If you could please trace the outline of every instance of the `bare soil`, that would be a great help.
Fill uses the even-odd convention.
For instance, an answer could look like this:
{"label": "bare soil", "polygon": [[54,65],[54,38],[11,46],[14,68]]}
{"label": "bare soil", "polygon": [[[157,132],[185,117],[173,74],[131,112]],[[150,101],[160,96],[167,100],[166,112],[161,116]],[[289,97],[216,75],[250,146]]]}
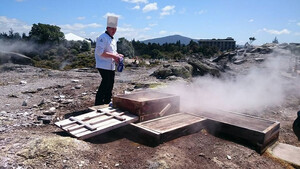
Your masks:
{"label": "bare soil", "polygon": [[[181,137],[157,146],[151,146],[138,139],[124,127],[97,136],[83,141],[72,137],[53,125],[53,123],[66,117],[82,113],[94,104],[95,93],[101,79],[99,73],[92,69],[83,69],[67,71],[57,71],[18,65],[1,65],[0,95],[0,168],[127,168],[235,168],[270,168],[274,169],[293,168],[292,166],[271,156],[267,151],[262,155],[256,152],[253,147],[242,141],[234,140],[225,136],[216,136],[209,134],[206,130],[186,136]],[[279,121],[281,126],[279,138],[279,142],[300,146],[300,144],[292,130],[292,124],[300,107],[300,99],[292,97],[282,105],[278,105],[277,110],[270,110],[262,114],[262,118]],[[145,84],[159,83],[164,84],[169,82],[149,76],[154,69],[138,68],[136,69],[126,69],[121,73],[117,73],[114,94],[119,94],[130,91],[134,91]],[[51,124],[45,124],[39,119],[46,116],[51,119]],[[54,112],[49,111],[51,107],[55,108]],[[23,105],[24,100],[28,105]]]}

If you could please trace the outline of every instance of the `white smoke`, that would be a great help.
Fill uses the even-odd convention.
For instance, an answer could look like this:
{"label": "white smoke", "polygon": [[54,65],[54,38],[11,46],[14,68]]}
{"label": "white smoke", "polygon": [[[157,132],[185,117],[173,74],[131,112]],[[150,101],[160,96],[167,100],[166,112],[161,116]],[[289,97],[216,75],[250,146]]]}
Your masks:
{"label": "white smoke", "polygon": [[195,112],[195,110],[200,111],[213,111],[219,109],[219,110],[240,112],[247,111],[258,111],[268,107],[277,106],[283,103],[288,95],[300,93],[299,78],[289,77],[292,74],[288,74],[290,66],[291,57],[295,57],[291,53],[285,50],[277,50],[274,52],[266,56],[266,60],[262,63],[250,68],[246,74],[240,74],[233,78],[226,78],[220,79],[207,76],[194,79],[192,83],[184,83],[172,85],[165,89],[163,92],[172,93],[180,96],[181,100],[180,106],[182,111],[190,112],[189,111]]}
{"label": "white smoke", "polygon": [[0,51],[11,52],[16,52],[20,53],[29,52],[36,50],[37,46],[37,45],[31,42],[16,41],[12,42],[7,42],[0,39]]}

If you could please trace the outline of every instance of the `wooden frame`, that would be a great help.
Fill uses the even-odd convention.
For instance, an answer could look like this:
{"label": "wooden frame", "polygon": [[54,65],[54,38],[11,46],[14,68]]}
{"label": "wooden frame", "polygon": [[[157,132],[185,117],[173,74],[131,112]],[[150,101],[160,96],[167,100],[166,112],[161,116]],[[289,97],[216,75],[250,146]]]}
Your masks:
{"label": "wooden frame", "polygon": [[205,127],[206,118],[204,118],[194,115],[186,113],[177,113],[175,114],[166,116],[147,121],[141,122],[136,124],[130,123],[131,128],[131,132],[132,131],[138,135],[138,137],[143,138],[149,142],[150,144],[157,145],[171,140],[182,136],[198,132],[199,131]]}
{"label": "wooden frame", "polygon": [[[144,121],[152,119],[166,115],[174,114],[179,112],[180,104],[180,100],[179,96],[159,92],[155,91],[144,91],[142,92],[138,92],[129,94],[119,95],[113,97],[113,106],[118,108],[124,111],[128,111],[133,114],[139,116],[139,122]],[[167,108],[167,110],[163,112],[162,111]]]}

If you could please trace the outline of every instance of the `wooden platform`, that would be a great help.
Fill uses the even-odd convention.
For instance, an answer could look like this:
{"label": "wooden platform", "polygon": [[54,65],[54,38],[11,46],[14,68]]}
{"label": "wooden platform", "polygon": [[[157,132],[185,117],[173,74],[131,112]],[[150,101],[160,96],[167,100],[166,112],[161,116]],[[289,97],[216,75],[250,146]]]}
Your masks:
{"label": "wooden platform", "polygon": [[271,154],[275,157],[291,164],[292,165],[297,168],[300,168],[300,147],[293,146],[288,144],[280,143],[276,143],[268,149]]}
{"label": "wooden platform", "polygon": [[179,113],[180,101],[180,100],[179,96],[153,91],[144,91],[142,92],[138,92],[129,94],[119,95],[113,97],[113,106],[124,111],[127,111],[135,115],[139,116],[139,122],[149,120],[166,115],[177,113]]}
{"label": "wooden platform", "polygon": [[134,122],[138,121],[138,117],[127,112],[124,112],[110,107],[106,107],[106,108],[99,109],[91,112],[74,117],[69,118],[55,123],[55,125],[59,127],[63,130],[67,132],[71,135],[79,139],[86,139],[114,129],[128,124]]}
{"label": "wooden platform", "polygon": [[279,135],[280,123],[278,122],[268,120],[253,116],[238,113],[221,111],[217,111],[213,112],[197,112],[197,115],[208,118],[207,123],[207,129],[213,134],[219,133],[223,133],[227,135],[232,136],[232,138],[237,138],[242,139],[255,146],[258,152],[262,153],[271,145],[277,140]]}
{"label": "wooden platform", "polygon": [[179,113],[171,115],[170,115],[151,120],[134,124],[130,124],[134,133],[140,137],[143,138],[149,142],[156,144],[158,144],[186,135],[197,132],[204,128],[206,119],[201,117],[190,114],[184,113]]}

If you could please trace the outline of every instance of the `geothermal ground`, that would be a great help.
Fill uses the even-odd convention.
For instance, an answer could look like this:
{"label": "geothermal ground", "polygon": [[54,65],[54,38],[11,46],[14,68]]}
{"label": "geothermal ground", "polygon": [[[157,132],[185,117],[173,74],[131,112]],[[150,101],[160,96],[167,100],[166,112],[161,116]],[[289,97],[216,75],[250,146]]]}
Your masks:
{"label": "geothermal ground", "polygon": [[[105,133],[84,141],[72,137],[53,125],[53,123],[66,117],[84,112],[89,107],[93,106],[95,94],[101,79],[99,74],[93,69],[81,69],[66,71],[59,71],[44,69],[21,65],[7,64],[1,65],[0,94],[0,168],[147,168],[268,168],[277,169],[293,167],[289,164],[275,158],[267,151],[261,155],[255,151],[253,147],[244,142],[221,136],[215,136],[204,130],[197,133],[181,137],[154,147],[149,146],[136,139],[133,134],[124,127]],[[292,130],[292,125],[300,108],[299,85],[299,77],[297,73],[275,68],[267,64],[256,62],[257,56],[248,56],[246,61],[241,64],[228,63],[229,69],[222,73],[222,78],[205,77],[195,78],[183,83],[184,79],[175,81],[159,79],[149,75],[157,68],[125,68],[124,72],[117,74],[114,89],[114,95],[137,91],[155,84],[159,84],[154,88],[181,95],[181,109],[188,110],[208,110],[212,107],[240,112],[257,116],[266,119],[280,122],[280,132],[278,142],[300,147],[300,143]],[[252,72],[268,67],[267,71],[254,76]],[[266,73],[275,80],[258,82],[269,78],[262,76]],[[261,55],[258,57],[268,59],[269,55]],[[259,67],[253,71],[252,67]],[[208,96],[213,99],[209,101]],[[239,99],[228,99],[238,97]],[[274,71],[279,74],[274,75]]]}

